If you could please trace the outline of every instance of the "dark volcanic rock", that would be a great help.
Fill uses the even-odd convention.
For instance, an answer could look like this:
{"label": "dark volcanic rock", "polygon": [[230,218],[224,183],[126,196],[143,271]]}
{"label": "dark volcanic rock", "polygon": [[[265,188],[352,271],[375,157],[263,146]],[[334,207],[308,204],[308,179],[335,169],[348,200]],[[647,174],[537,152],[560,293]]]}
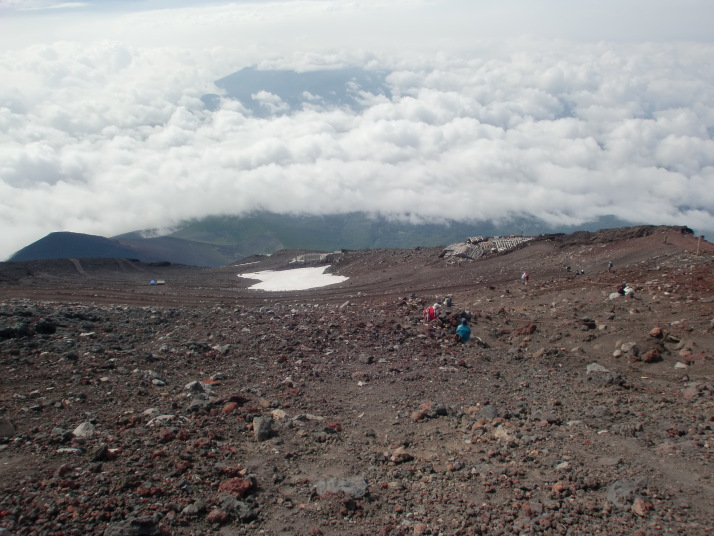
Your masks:
{"label": "dark volcanic rock", "polygon": [[143,516],[139,517],[131,518],[121,522],[110,524],[104,531],[104,536],[158,536],[160,533],[159,518],[156,516]]}

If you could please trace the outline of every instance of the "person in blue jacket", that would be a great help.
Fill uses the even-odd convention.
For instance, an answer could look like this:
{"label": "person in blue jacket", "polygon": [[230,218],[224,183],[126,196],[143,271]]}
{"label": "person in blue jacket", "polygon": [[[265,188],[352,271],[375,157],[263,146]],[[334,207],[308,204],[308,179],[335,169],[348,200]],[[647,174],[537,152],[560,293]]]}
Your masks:
{"label": "person in blue jacket", "polygon": [[467,323],[467,318],[461,318],[461,324],[457,327],[456,332],[455,340],[458,342],[465,343],[470,339],[471,335],[471,330]]}

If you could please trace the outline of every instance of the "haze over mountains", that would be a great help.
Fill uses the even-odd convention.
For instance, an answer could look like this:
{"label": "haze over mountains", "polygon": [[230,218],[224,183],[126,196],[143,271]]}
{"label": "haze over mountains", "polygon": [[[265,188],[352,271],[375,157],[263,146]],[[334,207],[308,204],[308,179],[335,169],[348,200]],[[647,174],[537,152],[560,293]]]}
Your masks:
{"label": "haze over mountains", "polygon": [[223,266],[249,256],[270,254],[282,249],[299,249],[328,252],[343,249],[405,248],[446,245],[464,240],[470,236],[495,236],[509,234],[532,235],[557,232],[572,232],[576,230],[595,230],[607,227],[619,227],[623,224],[614,218],[601,220],[589,227],[552,229],[536,221],[524,219],[499,227],[492,224],[449,221],[427,224],[411,224],[361,213],[325,216],[293,216],[268,213],[261,213],[248,217],[212,217],[187,223],[167,234],[158,235],[156,231],[137,231],[109,238],[79,233],[55,232],[23,248],[10,257],[8,261],[23,261],[58,258],[132,258],[147,262],[166,262],[197,266]]}

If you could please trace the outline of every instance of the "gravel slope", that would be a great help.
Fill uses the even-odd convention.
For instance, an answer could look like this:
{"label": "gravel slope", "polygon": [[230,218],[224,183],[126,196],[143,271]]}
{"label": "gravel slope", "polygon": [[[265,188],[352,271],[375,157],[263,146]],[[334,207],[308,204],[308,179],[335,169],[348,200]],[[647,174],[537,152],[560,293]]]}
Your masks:
{"label": "gravel slope", "polygon": [[[247,266],[216,269],[148,265],[117,259],[0,264],[0,525],[15,535],[46,534],[302,534],[306,535],[709,534],[714,533],[714,432],[714,246],[675,228],[634,228],[547,238],[508,254],[475,261],[441,258],[441,249],[349,251],[331,269],[349,280],[327,288],[290,292],[252,292],[236,272],[286,268],[299,251],[246,260]],[[451,293],[454,304],[430,325],[422,321],[423,308]],[[477,339],[456,346],[452,339],[455,322],[466,316]],[[636,286],[635,299],[609,297],[622,279]],[[518,281],[524,269],[532,275],[527,288]],[[150,279],[166,280],[166,285],[148,286]]]}

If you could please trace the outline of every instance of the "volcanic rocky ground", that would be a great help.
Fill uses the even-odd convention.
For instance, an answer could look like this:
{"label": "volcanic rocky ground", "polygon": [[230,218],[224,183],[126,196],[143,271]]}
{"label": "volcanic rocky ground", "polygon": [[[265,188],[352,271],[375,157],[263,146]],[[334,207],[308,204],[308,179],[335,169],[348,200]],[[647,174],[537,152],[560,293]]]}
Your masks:
{"label": "volcanic rocky ground", "polygon": [[[218,269],[144,264],[127,259],[67,260],[0,264],[0,524],[9,534],[134,535],[244,534],[351,535],[669,534],[708,535],[714,533],[714,359],[714,245],[678,228],[630,228],[543,238],[513,252],[474,261],[440,257],[441,249],[346,251],[330,270],[350,279],[326,288],[291,292],[254,291],[236,273],[285,268],[299,252],[283,252]],[[454,304],[429,326],[421,318],[422,309],[451,293]],[[454,324],[468,316],[476,339],[460,346],[453,343]],[[623,279],[637,288],[634,300],[610,294]],[[522,270],[532,274],[528,287],[519,282]]]}

